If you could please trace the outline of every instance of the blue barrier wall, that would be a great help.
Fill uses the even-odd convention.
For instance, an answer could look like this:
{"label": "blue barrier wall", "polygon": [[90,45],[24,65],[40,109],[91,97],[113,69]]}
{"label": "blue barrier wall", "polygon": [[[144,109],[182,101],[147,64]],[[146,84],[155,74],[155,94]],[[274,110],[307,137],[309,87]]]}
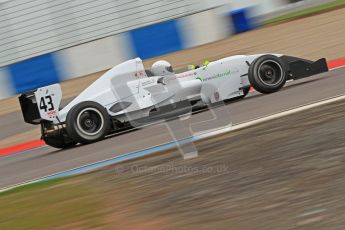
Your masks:
{"label": "blue barrier wall", "polygon": [[236,33],[240,33],[248,31],[254,28],[254,23],[253,23],[251,18],[247,17],[249,16],[247,15],[250,9],[248,8],[242,8],[244,9],[240,9],[230,12],[230,14],[231,20],[233,24],[235,34]]}
{"label": "blue barrier wall", "polygon": [[[115,36],[103,38],[93,42],[83,44],[63,50],[31,58],[2,68],[0,72],[0,99],[51,84],[100,71],[100,62],[103,68],[110,68],[115,64],[122,62],[124,57],[138,57],[146,59],[174,52],[197,45],[200,45],[218,40],[230,35],[230,29],[225,36],[221,35],[220,30],[223,32],[228,28],[234,27],[234,33],[239,33],[252,29],[253,25],[250,19],[249,7],[231,12],[225,15],[217,15],[212,12],[208,14],[201,13],[188,16],[188,17],[167,21],[137,29],[117,35],[122,38],[114,39]],[[67,77],[65,72],[66,67],[75,67]],[[192,42],[188,45],[186,39],[188,36],[192,38]],[[184,20],[189,23],[180,23]],[[210,39],[205,39],[208,35]],[[212,33],[210,37],[208,33]],[[83,58],[79,57],[83,54]]]}
{"label": "blue barrier wall", "polygon": [[132,43],[133,49],[136,55],[137,56],[145,59],[154,57],[181,50],[183,47],[180,34],[178,30],[176,21],[173,20],[133,30],[129,32]]}
{"label": "blue barrier wall", "polygon": [[10,65],[8,69],[11,75],[12,82],[15,88],[16,93],[21,93],[33,89],[47,85],[52,84],[59,82],[59,74],[56,66],[54,60],[53,54],[47,54],[36,57],[23,61]]}

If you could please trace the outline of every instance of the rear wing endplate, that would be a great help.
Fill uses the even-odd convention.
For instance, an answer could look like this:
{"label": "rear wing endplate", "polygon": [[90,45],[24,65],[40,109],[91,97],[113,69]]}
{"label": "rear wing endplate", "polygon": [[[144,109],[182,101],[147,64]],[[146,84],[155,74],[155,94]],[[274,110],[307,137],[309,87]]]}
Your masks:
{"label": "rear wing endplate", "polygon": [[62,96],[61,88],[59,84],[55,84],[53,85],[45,86],[32,91],[26,92],[19,96],[19,100],[23,116],[25,122],[32,124],[39,124],[42,120],[53,121],[57,121],[58,117],[59,108]]}

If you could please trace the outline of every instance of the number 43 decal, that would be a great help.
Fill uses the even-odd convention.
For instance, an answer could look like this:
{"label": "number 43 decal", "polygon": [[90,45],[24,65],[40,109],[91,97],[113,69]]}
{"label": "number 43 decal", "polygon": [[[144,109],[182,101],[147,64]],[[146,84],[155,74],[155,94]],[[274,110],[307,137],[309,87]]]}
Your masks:
{"label": "number 43 decal", "polygon": [[53,104],[52,102],[52,98],[49,94],[48,96],[42,97],[41,96],[39,108],[42,110],[46,111],[45,112],[54,110],[55,109]]}

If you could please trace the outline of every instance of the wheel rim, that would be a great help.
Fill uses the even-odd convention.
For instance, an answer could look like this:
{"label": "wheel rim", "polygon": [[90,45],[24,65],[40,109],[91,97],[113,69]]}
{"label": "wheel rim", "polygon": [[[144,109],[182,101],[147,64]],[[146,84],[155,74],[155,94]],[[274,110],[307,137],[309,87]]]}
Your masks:
{"label": "wheel rim", "polygon": [[274,86],[278,85],[283,81],[284,77],[284,73],[282,68],[280,64],[277,62],[273,60],[267,60],[260,64],[260,65],[258,69],[258,76],[261,82],[269,86]]}
{"label": "wheel rim", "polygon": [[104,124],[104,120],[102,115],[101,112],[96,109],[92,108],[86,108],[79,112],[78,116],[77,117],[77,126],[79,130],[83,133],[87,135],[95,135],[99,133],[102,129]]}

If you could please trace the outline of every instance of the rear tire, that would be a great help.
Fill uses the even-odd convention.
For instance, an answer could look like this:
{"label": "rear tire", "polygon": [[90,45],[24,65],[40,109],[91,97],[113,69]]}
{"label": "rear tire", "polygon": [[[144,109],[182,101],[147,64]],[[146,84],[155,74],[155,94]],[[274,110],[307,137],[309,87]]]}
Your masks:
{"label": "rear tire", "polygon": [[71,138],[75,141],[84,144],[95,142],[101,140],[108,134],[110,127],[110,118],[105,108],[96,102],[87,101],[78,104],[73,107],[69,112],[66,119],[66,131]]}
{"label": "rear tire", "polygon": [[267,94],[275,92],[281,89],[285,85],[287,78],[288,72],[287,74],[287,69],[284,63],[280,58],[273,55],[263,55],[255,60],[250,66],[248,72],[248,77],[250,82],[254,89],[261,93]]}

